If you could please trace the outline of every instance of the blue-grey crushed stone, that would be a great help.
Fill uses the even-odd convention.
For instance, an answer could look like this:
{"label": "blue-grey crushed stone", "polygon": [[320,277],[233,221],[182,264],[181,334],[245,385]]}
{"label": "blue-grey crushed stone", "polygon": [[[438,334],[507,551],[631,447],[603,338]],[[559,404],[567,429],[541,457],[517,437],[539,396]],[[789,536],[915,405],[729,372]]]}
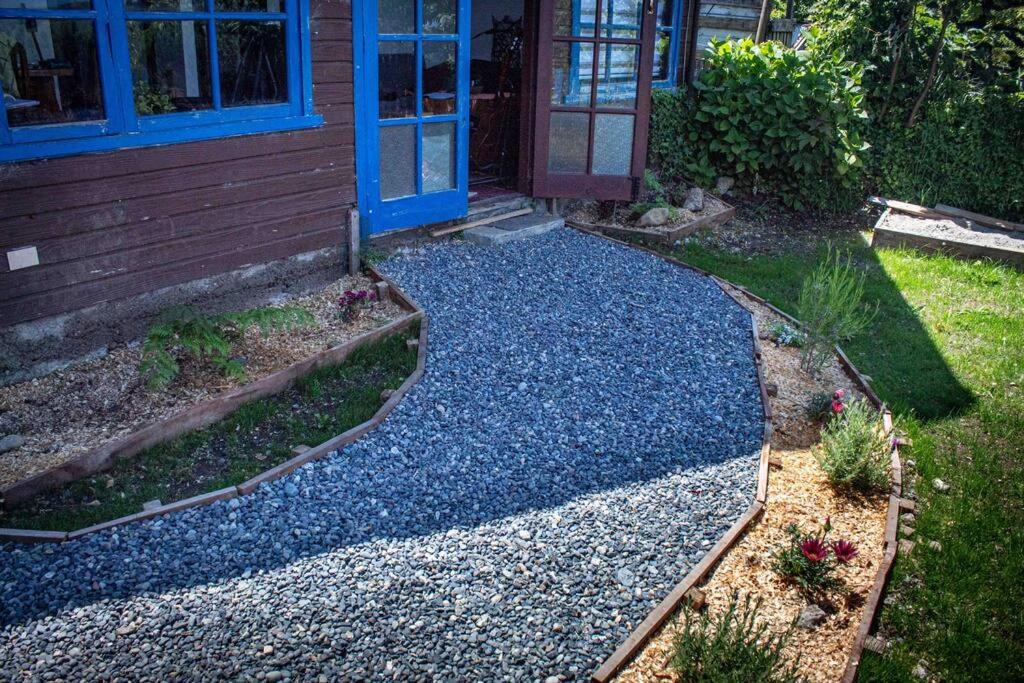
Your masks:
{"label": "blue-grey crushed stone", "polygon": [[760,398],[751,357],[750,317],[706,278],[605,240],[563,229],[495,249],[452,241],[401,252],[380,266],[430,314],[428,371],[382,426],[355,444],[231,504],[223,502],[97,534],[64,545],[0,546],[0,679],[246,679],[271,680],[563,680],[584,679],[735,521],[753,499],[762,425]]}

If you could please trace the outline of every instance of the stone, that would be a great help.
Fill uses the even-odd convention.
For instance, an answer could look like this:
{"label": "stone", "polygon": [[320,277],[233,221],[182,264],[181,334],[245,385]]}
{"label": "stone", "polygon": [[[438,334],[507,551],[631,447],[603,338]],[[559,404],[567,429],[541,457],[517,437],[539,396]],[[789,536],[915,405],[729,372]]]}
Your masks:
{"label": "stone", "polygon": [[285,677],[281,671],[274,670],[267,673],[265,679],[267,681],[270,683],[275,683],[282,680]]}
{"label": "stone", "polygon": [[950,485],[939,478],[935,478],[932,482],[933,488],[937,491],[941,493],[947,492],[950,488]]}
{"label": "stone", "polygon": [[726,195],[734,187],[735,183],[734,178],[723,176],[716,179],[715,192],[720,195]]}
{"label": "stone", "polygon": [[8,435],[0,439],[0,454],[8,452],[22,447],[26,441],[24,437],[16,434]]}
{"label": "stone", "polygon": [[671,213],[669,209],[664,207],[656,207],[649,210],[639,218],[638,225],[642,227],[655,227],[664,225],[668,223],[671,217]]}
{"label": "stone", "polygon": [[911,512],[907,512],[900,515],[900,519],[901,523],[910,525],[914,524],[916,520],[916,516]]}
{"label": "stone", "polygon": [[529,531],[525,529],[518,530],[518,537],[524,541],[528,541],[532,539],[532,535]]}
{"label": "stone", "polygon": [[687,193],[682,206],[683,209],[694,212],[699,212],[703,210],[704,202],[703,190],[698,187],[692,187]]}
{"label": "stone", "polygon": [[159,508],[162,504],[159,499],[156,499],[145,502],[143,505],[143,510],[146,511],[153,510]]}
{"label": "stone", "polygon": [[912,671],[912,675],[923,680],[929,678],[929,673],[926,664],[927,664],[924,660],[920,660],[917,664]]}
{"label": "stone", "polygon": [[386,389],[380,393],[380,401],[383,403],[390,399],[394,395],[395,391],[391,389]]}
{"label": "stone", "polygon": [[813,630],[823,623],[827,619],[827,615],[817,604],[812,604],[805,607],[801,612],[797,621],[797,626],[804,629]]}
{"label": "stone", "polygon": [[777,397],[779,390],[778,384],[774,383],[766,383],[766,392],[769,397]]}
{"label": "stone", "polygon": [[286,496],[290,497],[294,497],[298,495],[299,491],[296,485],[288,481],[284,488],[284,492]]}
{"label": "stone", "polygon": [[620,568],[616,573],[616,580],[622,585],[628,588],[632,586],[635,580],[634,574],[627,568]]}
{"label": "stone", "polygon": [[942,546],[940,542],[935,540],[928,541],[929,548],[937,552],[942,552]]}

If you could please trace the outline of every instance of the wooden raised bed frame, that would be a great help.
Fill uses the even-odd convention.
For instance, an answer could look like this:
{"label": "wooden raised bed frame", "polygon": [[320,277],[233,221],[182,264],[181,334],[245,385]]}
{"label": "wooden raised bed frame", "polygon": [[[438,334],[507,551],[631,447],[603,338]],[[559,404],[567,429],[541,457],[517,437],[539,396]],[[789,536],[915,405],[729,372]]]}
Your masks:
{"label": "wooden raised bed frame", "polygon": [[[761,514],[767,501],[771,455],[772,415],[762,369],[761,355],[755,319],[752,313],[752,347],[765,420],[755,500],[718,542],[648,615],[634,631],[592,675],[592,683],[607,683],[633,659],[660,628],[684,603],[702,601],[697,585],[703,581],[726,553]],[[883,557],[865,605],[860,624],[841,682],[853,682],[898,550],[897,529],[900,510],[913,505],[902,498],[902,470],[898,441],[893,437],[891,449],[891,468],[892,490],[889,499],[884,536]],[[688,269],[710,278],[731,298],[747,310],[743,303],[731,289],[735,289],[745,297],[768,308],[798,328],[803,326],[795,318],[743,287],[729,282],[696,267],[642,246],[625,242],[604,235],[597,226],[567,221],[567,225],[585,233],[599,236],[626,247],[642,250],[670,264]],[[871,387],[869,379],[859,372],[839,346],[833,350],[843,369],[876,408],[881,412],[884,430],[891,434],[893,427],[892,415]]]}
{"label": "wooden raised bed frame", "polygon": [[409,328],[419,320],[420,325],[416,368],[369,420],[317,446],[302,450],[292,458],[238,485],[199,495],[70,532],[0,529],[0,541],[27,542],[62,542],[114,527],[251,493],[261,484],[281,478],[301,466],[353,442],[382,423],[403,397],[424,374],[427,349],[428,321],[423,310],[392,281],[371,266],[367,269],[374,281],[386,283],[389,296],[407,313],[398,319],[317,354],[261,379],[194,406],[168,419],[147,425],[128,435],[84,454],[72,461],[11,485],[2,491],[5,503],[24,500],[39,492],[103,470],[119,458],[131,457],[146,449],[221,420],[245,403],[278,393],[314,370],[339,363],[360,347]]}
{"label": "wooden raised bed frame", "polygon": [[[716,197],[726,208],[716,213],[700,217],[688,223],[664,232],[641,227],[633,228],[595,224],[589,224],[585,227],[588,232],[596,232],[617,237],[638,237],[671,245],[677,240],[691,235],[703,228],[709,228],[721,225],[732,219],[736,212],[735,208]],[[578,223],[573,224],[577,227],[583,225]]]}

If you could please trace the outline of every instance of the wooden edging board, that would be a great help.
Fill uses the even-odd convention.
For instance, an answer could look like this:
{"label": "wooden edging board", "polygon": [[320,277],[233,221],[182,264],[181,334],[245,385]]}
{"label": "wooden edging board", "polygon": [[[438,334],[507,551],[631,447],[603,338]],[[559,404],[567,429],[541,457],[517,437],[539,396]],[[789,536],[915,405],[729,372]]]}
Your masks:
{"label": "wooden edging board", "polygon": [[[753,354],[764,409],[765,423],[759,467],[757,495],[754,502],[747,511],[705,556],[592,675],[593,683],[607,683],[636,656],[646,643],[679,608],[687,598],[688,592],[703,580],[748,527],[759,517],[766,503],[772,430],[771,408],[763,375],[760,347],[755,320],[752,313]],[[889,497],[885,530],[883,557],[865,605],[857,635],[841,683],[852,683],[869,635],[897,553],[896,533],[902,498],[902,472],[898,440],[894,437],[892,415],[871,387],[870,380],[855,367],[840,347],[836,346],[833,351],[843,369],[881,414],[885,431],[891,438],[892,493]],[[570,227],[628,247],[644,251],[671,264],[691,270],[710,278],[729,296],[743,306],[733,289],[747,298],[768,308],[798,328],[804,327],[800,321],[743,287],[724,280],[701,269],[641,245],[633,244],[610,237],[589,225],[566,221]]]}
{"label": "wooden edging board", "polygon": [[[416,321],[420,322],[416,368],[369,420],[317,446],[305,450],[289,460],[274,467],[241,484],[206,493],[70,532],[58,532],[0,528],[0,542],[7,541],[25,543],[54,542],[59,543],[111,528],[251,493],[261,484],[279,479],[305,464],[320,458],[353,442],[382,423],[404,396],[422,377],[425,371],[429,322],[423,310],[392,281],[371,267],[367,269],[375,280],[387,283],[390,296],[399,306],[410,312],[389,324],[363,334],[256,382],[278,388],[264,393],[252,392],[250,384],[186,411],[189,415],[197,408],[204,408],[220,417],[199,423],[192,430],[211,424],[236,409],[243,403],[281,391],[299,378],[320,367],[340,363],[357,348],[408,328]],[[179,415],[166,422],[147,426],[144,430],[164,427],[167,422],[178,424]],[[244,400],[238,402],[236,394],[244,396]],[[173,432],[175,436],[190,430]],[[137,454],[136,450],[120,457]],[[231,407],[224,411],[221,403]],[[67,480],[56,480],[55,485]]]}

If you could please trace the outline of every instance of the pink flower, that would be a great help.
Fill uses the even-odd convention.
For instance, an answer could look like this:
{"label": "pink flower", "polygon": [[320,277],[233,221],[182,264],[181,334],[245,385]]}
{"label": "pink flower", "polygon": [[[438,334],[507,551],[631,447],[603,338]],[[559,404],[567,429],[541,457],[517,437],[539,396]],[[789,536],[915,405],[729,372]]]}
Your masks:
{"label": "pink flower", "polygon": [[845,396],[845,391],[842,389],[837,389],[834,394],[834,399],[841,401]]}
{"label": "pink flower", "polygon": [[846,563],[852,560],[859,552],[853,543],[845,540],[833,542],[832,549],[835,554],[837,559],[842,563]]}
{"label": "pink flower", "polygon": [[837,414],[842,412],[844,408],[844,404],[840,401],[834,399],[831,403],[832,411]]}
{"label": "pink flower", "polygon": [[829,550],[828,546],[821,540],[816,538],[808,538],[801,543],[801,551],[806,558],[812,562],[819,562],[823,561],[827,558]]}

